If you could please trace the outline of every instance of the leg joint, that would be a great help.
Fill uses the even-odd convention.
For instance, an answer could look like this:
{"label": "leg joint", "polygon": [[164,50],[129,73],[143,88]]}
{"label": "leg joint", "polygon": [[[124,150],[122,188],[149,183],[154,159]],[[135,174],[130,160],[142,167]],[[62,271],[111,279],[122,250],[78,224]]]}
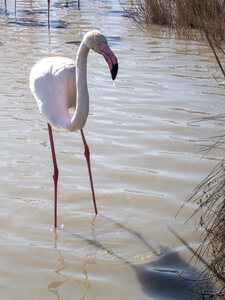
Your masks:
{"label": "leg joint", "polygon": [[57,182],[59,174],[59,172],[58,167],[55,167],[54,169],[53,178],[54,182]]}

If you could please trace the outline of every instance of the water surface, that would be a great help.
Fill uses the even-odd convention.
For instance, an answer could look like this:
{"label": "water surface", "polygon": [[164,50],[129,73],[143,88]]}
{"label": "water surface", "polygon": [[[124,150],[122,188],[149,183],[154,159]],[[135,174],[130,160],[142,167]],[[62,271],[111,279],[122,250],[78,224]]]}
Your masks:
{"label": "water surface", "polygon": [[[198,147],[225,128],[223,122],[192,122],[198,119],[221,113],[224,107],[224,90],[213,77],[221,79],[219,70],[207,44],[203,42],[185,40],[167,36],[158,28],[152,27],[150,31],[142,31],[123,16],[123,9],[118,1],[99,1],[81,0],[80,10],[72,0],[66,8],[63,2],[51,1],[51,30],[49,36],[47,26],[47,2],[43,0],[28,1],[17,1],[17,13],[15,18],[13,3],[7,3],[7,13],[2,6],[0,13],[0,67],[1,73],[0,96],[0,123],[1,141],[0,156],[1,178],[0,199],[1,203],[0,218],[1,297],[5,299],[132,299],[182,299],[198,299],[198,294],[191,293],[190,281],[181,280],[181,273],[185,278],[196,275],[198,266],[192,265],[185,269],[186,262],[190,260],[190,254],[170,232],[168,226],[174,229],[195,249],[199,246],[201,229],[195,230],[198,220],[191,220],[186,226],[182,225],[196,208],[190,205],[175,220],[175,214],[193,189],[217,163],[224,153],[211,152],[203,157]],[[60,228],[55,233],[53,229],[53,197],[52,164],[46,122],[40,115],[36,104],[29,90],[29,72],[34,63],[43,57],[61,55],[75,59],[79,43],[86,32],[93,29],[99,29],[107,36],[109,43],[119,60],[119,74],[114,84],[104,60],[91,51],[88,60],[88,79],[90,99],[90,114],[84,130],[91,152],[91,160],[99,214],[95,219],[80,133],[69,133],[54,127],[55,144],[60,173],[58,219]]]}

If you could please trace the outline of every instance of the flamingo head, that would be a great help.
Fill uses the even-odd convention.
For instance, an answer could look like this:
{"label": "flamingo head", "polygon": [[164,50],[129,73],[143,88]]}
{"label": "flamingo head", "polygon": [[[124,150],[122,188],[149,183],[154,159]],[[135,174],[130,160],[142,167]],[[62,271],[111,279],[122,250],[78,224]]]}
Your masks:
{"label": "flamingo head", "polygon": [[112,51],[108,45],[106,37],[100,32],[98,30],[94,30],[89,32],[84,36],[84,41],[87,46],[94,51],[102,55],[108,64],[111,74],[113,80],[115,80],[117,75],[118,69],[118,61],[115,55]]}

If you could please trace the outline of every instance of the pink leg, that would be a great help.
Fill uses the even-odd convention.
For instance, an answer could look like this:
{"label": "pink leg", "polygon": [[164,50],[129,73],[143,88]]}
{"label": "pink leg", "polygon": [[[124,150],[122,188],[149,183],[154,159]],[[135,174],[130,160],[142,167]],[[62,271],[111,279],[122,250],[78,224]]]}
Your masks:
{"label": "pink leg", "polygon": [[88,146],[84,136],[83,130],[81,128],[80,132],[81,132],[82,139],[84,146],[84,151],[85,149],[84,153],[87,163],[88,168],[89,176],[91,187],[93,200],[95,212],[96,216],[98,214],[95,198],[95,196],[92,177],[91,171],[90,158],[89,146],[88,148]]}
{"label": "pink leg", "polygon": [[15,17],[16,20],[16,0],[15,0],[14,7],[15,13],[14,11]]}
{"label": "pink leg", "polygon": [[51,126],[48,122],[48,129],[50,141],[52,157],[53,161],[54,173],[53,172],[54,188],[54,226],[56,229],[57,225],[57,189],[58,175],[59,173],[56,158],[54,146],[54,144],[52,132]]}
{"label": "pink leg", "polygon": [[48,31],[50,28],[50,0],[47,0],[48,4]]}

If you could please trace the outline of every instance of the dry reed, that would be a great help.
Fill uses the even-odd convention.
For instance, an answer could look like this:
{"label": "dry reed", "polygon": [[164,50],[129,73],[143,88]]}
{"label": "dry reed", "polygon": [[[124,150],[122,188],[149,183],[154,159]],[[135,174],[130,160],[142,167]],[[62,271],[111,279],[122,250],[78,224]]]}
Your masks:
{"label": "dry reed", "polygon": [[198,257],[206,257],[207,261],[206,268],[202,271],[211,284],[211,288],[215,285],[218,291],[216,295],[219,297],[225,297],[225,251],[224,253],[225,245],[225,158],[213,170],[195,189],[188,199],[184,206],[189,202],[193,202],[197,204],[196,210],[190,218],[192,218],[196,213],[200,212],[200,221],[199,225],[203,228],[203,240],[194,255]]}
{"label": "dry reed", "polygon": [[[129,16],[135,21],[139,23],[148,25],[153,24],[163,25],[175,29],[177,33],[191,37],[196,36],[197,31],[193,31],[192,29],[203,29],[193,0],[172,0],[168,1],[162,0],[130,0],[126,10],[129,11]],[[204,21],[211,39],[212,39],[217,46],[221,48],[221,42],[225,40],[225,24],[224,20],[225,4],[224,0],[198,0],[196,3],[198,9]]]}

